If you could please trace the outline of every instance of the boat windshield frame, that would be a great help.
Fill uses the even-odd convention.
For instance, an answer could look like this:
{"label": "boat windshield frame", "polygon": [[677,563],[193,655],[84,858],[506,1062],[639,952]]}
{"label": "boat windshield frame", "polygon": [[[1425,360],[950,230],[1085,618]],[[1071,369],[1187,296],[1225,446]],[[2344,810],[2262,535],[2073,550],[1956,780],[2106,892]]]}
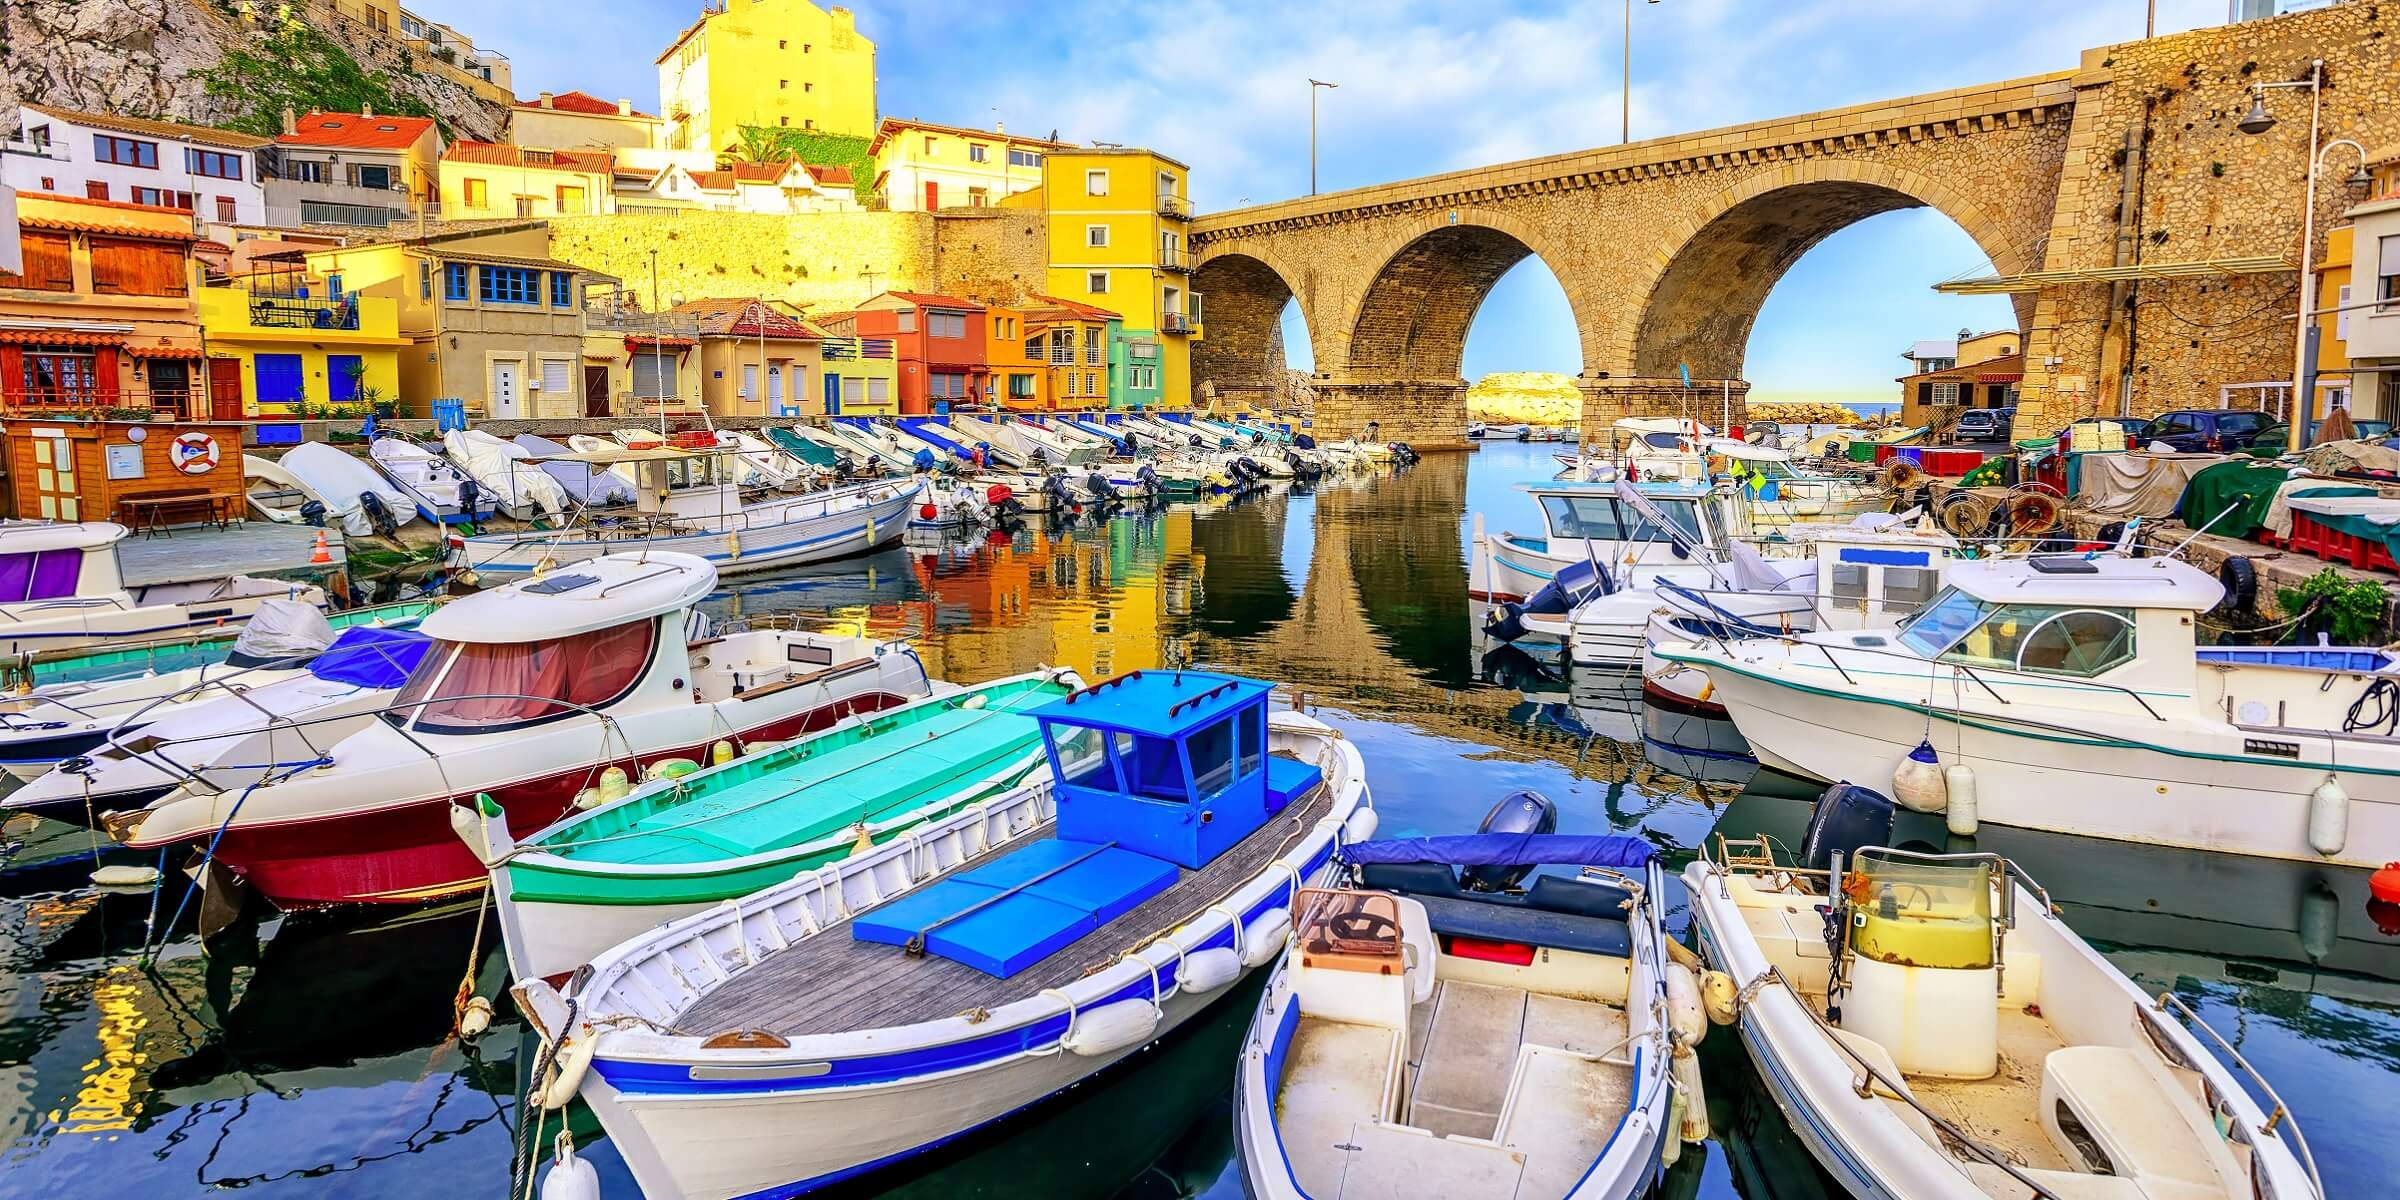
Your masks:
{"label": "boat windshield frame", "polygon": [[[1612,493],[1570,494],[1551,492],[1538,495],[1548,537],[1561,540],[1633,543],[1654,542],[1671,545],[1679,539],[1655,527],[1648,517],[1632,511]],[[1710,545],[1713,539],[1698,498],[1652,496],[1651,500],[1667,515],[1684,544],[1696,547]],[[1615,533],[1596,536],[1582,532],[1563,532],[1561,518],[1571,519],[1579,529],[1583,520],[1581,506],[1588,503],[1606,504]]]}
{"label": "boat windshield frame", "polygon": [[[1954,587],[1946,587],[1895,630],[1901,644],[1926,659],[1966,668],[2090,679],[2135,662],[2139,656],[2139,623],[2135,610],[2119,606],[1996,601],[1977,597]],[[2002,653],[2013,647],[2013,654],[2003,657],[1968,653],[1964,645],[1979,630],[2011,618],[2022,626],[2018,632],[2008,635]],[[2099,645],[2097,657],[2086,652],[2087,643],[2067,621],[2080,617],[2095,617],[2115,622]],[[2055,628],[2067,641],[2055,664],[2027,663],[2026,654],[2046,632]],[[1952,628],[1949,614],[1971,607],[1970,618]],[[1927,629],[1928,623],[1938,620],[1943,625]]]}
{"label": "boat windshield frame", "polygon": [[[379,714],[386,722],[406,732],[451,735],[473,735],[520,730],[609,709],[637,690],[653,672],[666,637],[661,616],[655,615],[584,632],[527,643],[458,642],[439,639],[395,695],[392,703]],[[647,628],[648,639],[640,661],[623,684],[606,697],[589,700],[511,692],[476,692],[449,696],[441,691],[465,647],[500,645],[537,645],[617,632],[633,625]],[[513,719],[473,720],[426,719],[428,708],[470,700],[493,702],[511,699],[543,702],[549,710]],[[407,698],[420,678],[427,679],[430,694],[419,698]]]}

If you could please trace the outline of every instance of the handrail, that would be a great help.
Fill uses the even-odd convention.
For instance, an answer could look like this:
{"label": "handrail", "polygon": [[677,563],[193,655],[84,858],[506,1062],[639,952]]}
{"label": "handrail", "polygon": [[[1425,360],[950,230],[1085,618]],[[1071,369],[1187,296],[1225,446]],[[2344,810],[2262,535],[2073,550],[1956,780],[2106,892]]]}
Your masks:
{"label": "handrail", "polygon": [[2274,1107],[2260,1133],[2274,1137],[2277,1124],[2289,1125],[2296,1156],[2308,1173],[2315,1195],[2321,1199],[2326,1194],[2316,1161],[2294,1114],[2265,1077],[2250,1064],[2231,1043],[2210,1026],[2173,991],[2162,991],[2157,998],[2156,1012],[2176,1014],[2191,1027],[2207,1035],[2273,1103]]}
{"label": "handrail", "polygon": [[[1972,667],[1965,664],[1854,644],[1840,647],[1849,652],[1898,658],[1916,665],[1937,665],[1951,668],[1975,682],[2002,704],[2014,703],[1996,690]],[[2089,679],[2042,675],[2045,680],[2054,679],[2068,687],[2083,687],[2122,693],[2135,701],[2155,720],[2165,724],[2166,719],[2137,692],[2130,688]],[[1787,637],[1783,639],[1793,644],[1814,646],[1824,652],[1830,664],[1843,675],[1846,682],[1857,682],[1837,662],[1826,644]],[[2039,673],[2008,670],[2010,674],[2036,675]]]}

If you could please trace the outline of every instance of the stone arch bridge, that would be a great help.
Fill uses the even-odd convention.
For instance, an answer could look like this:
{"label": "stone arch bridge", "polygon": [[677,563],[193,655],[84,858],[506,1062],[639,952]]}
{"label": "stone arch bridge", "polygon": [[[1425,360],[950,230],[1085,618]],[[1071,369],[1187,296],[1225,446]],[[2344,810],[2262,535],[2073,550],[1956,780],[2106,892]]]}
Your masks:
{"label": "stone arch bridge", "polygon": [[1747,392],[1741,366],[1752,323],[1772,286],[1811,247],[1851,223],[1895,209],[1930,205],[1962,226],[2004,275],[2040,269],[2067,152],[2075,93],[2067,72],[1460,172],[1208,215],[1194,223],[1194,290],[1206,298],[1205,338],[1195,345],[1193,379],[1220,398],[1265,399],[1285,369],[1279,317],[1295,297],[1313,342],[1319,429],[1347,434],[1376,419],[1384,436],[1430,445],[1456,444],[1465,425],[1462,349],[1475,312],[1500,276],[1528,256],[1539,257],[1562,285],[1579,327],[1587,429],[1620,415],[1718,411]]}

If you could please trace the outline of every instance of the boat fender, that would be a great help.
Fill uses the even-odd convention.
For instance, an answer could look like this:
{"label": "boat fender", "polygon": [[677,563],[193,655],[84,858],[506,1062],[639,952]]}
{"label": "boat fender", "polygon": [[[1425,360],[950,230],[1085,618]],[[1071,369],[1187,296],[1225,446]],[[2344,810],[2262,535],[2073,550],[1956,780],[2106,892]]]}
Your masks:
{"label": "boat fender", "polygon": [[1732,1025],[1738,1018],[1738,991],[1729,975],[1721,971],[1709,970],[1703,972],[1701,978],[1702,999],[1710,1022],[1720,1025]]}
{"label": "boat fender", "polygon": [[558,1047],[539,1097],[541,1106],[550,1110],[562,1109],[576,1097],[594,1056],[598,1036],[586,1030],[580,1034],[569,1034]]}
{"label": "boat fender", "polygon": [[778,740],[765,739],[748,741],[743,746],[743,753],[747,756],[757,756],[767,754],[782,747],[785,743]]}
{"label": "boat fender", "polygon": [[616,766],[610,766],[601,773],[598,786],[602,802],[612,801],[621,798],[631,791],[631,782],[624,768]]}
{"label": "boat fender", "polygon": [[[1663,1168],[1672,1168],[1680,1159],[1682,1140],[1679,1136],[1661,1138],[1660,1163]],[[1680,1091],[1670,1086],[1669,1093],[1669,1107],[1667,1116],[1669,1125],[1679,1130],[1687,1101]]]}
{"label": "boat fender", "polygon": [[657,761],[651,764],[646,773],[646,779],[678,779],[694,773],[700,769],[699,764],[690,758],[680,757],[669,757]]}
{"label": "boat fender", "polygon": [[459,1014],[458,1031],[462,1039],[473,1041],[488,1029],[493,1016],[492,1004],[488,998],[478,995],[469,998]]}
{"label": "boat fender", "polygon": [[2370,894],[2374,899],[2391,904],[2400,904],[2400,862],[2388,862],[2385,866],[2370,874],[2368,882]]}
{"label": "boat fender", "polygon": [[1676,1097],[1683,1102],[1679,1125],[1680,1138],[1685,1142],[1698,1143],[1708,1139],[1711,1131],[1704,1094],[1699,1060],[1692,1047],[1678,1039],[1671,1056],[1671,1074],[1674,1081]]}
{"label": "boat fender", "polygon": [[734,746],[729,740],[720,739],[711,745],[709,753],[709,761],[711,765],[722,765],[731,761],[737,756]]}
{"label": "boat fender", "polygon": [[1238,979],[1243,969],[1240,957],[1231,948],[1217,947],[1189,954],[1184,957],[1177,973],[1177,983],[1182,991],[1193,994],[1213,993]]}
{"label": "boat fender", "polygon": [[2340,853],[2347,843],[2349,820],[2349,797],[2336,778],[2330,776],[2309,795],[2307,833],[2310,846],[2319,854],[2329,857]]}
{"label": "boat fender", "polygon": [[559,1134],[553,1163],[544,1173],[540,1187],[540,1200],[599,1200],[600,1186],[596,1169],[588,1162],[575,1155],[570,1131],[562,1129]]}
{"label": "boat fender", "polygon": [[2224,595],[2217,612],[2245,612],[2251,609],[2257,599],[2258,583],[2256,566],[2250,558],[2239,555],[2232,555],[2223,560],[2218,567],[2217,576],[2224,589]]}
{"label": "boat fender", "polygon": [[1696,973],[1705,973],[1706,968],[1698,953],[1680,943],[1669,938],[1661,942],[1670,960],[1675,964],[1687,967]]}
{"label": "boat fender", "polygon": [[1346,843],[1356,843],[1372,840],[1379,826],[1380,820],[1378,812],[1370,807],[1361,806],[1352,813],[1343,824],[1343,838]]}
{"label": "boat fender", "polygon": [[1247,924],[1242,931],[1242,963],[1247,969],[1261,966],[1282,954],[1290,928],[1290,915],[1287,909],[1277,906]]}
{"label": "boat fender", "polygon": [[1083,1057],[1098,1057],[1141,1045],[1155,1036],[1159,1023],[1159,1009],[1149,999],[1129,999],[1099,1006],[1072,1014],[1069,1029],[1061,1039],[1061,1047]]}
{"label": "boat fender", "polygon": [[1938,758],[1930,742],[1923,742],[1900,762],[1894,772],[1894,799],[1910,810],[1923,813],[1941,812],[1946,806],[1945,784]]}
{"label": "boat fender", "polygon": [[156,867],[141,865],[113,864],[101,867],[91,873],[91,881],[97,886],[109,888],[132,888],[147,887],[157,882],[161,873]]}
{"label": "boat fender", "polygon": [[600,790],[596,787],[587,787],[579,791],[574,798],[573,805],[578,811],[588,811],[601,805],[603,801]]}
{"label": "boat fender", "polygon": [[1943,772],[1947,799],[1946,826],[1951,834],[1962,837],[1974,837],[1979,823],[1976,778],[1972,768],[1962,763],[1950,766]]}
{"label": "boat fender", "polygon": [[977,693],[961,701],[959,708],[970,711],[981,709],[987,706],[989,698],[986,693]]}
{"label": "boat fender", "polygon": [[1670,962],[1664,969],[1670,1023],[1680,1055],[1684,1046],[1695,1046],[1703,1040],[1709,1027],[1698,976],[1691,968]]}

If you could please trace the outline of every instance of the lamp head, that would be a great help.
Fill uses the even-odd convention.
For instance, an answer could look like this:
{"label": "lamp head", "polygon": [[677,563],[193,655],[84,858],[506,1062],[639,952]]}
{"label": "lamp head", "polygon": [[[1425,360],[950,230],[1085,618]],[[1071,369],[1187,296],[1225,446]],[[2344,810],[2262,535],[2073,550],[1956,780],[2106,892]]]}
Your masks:
{"label": "lamp head", "polygon": [[2253,103],[2247,114],[2237,124],[2237,128],[2245,134],[2254,135],[2262,134],[2270,129],[2276,124],[2276,120],[2268,113],[2265,105],[2263,92],[2254,92]]}
{"label": "lamp head", "polygon": [[2363,192],[2372,186],[2373,179],[2363,165],[2344,180],[2346,186],[2353,191]]}

